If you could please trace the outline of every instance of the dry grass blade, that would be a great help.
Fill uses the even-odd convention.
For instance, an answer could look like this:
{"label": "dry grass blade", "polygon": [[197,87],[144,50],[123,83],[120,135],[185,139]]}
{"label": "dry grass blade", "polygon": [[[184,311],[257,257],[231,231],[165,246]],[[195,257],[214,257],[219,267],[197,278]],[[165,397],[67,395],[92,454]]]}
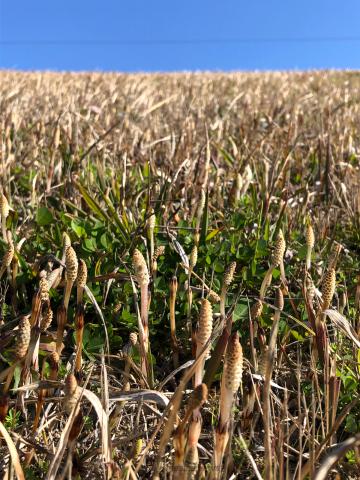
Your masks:
{"label": "dry grass blade", "polygon": [[327,309],[323,313],[328,316],[336,328],[337,328],[347,337],[352,341],[357,348],[360,348],[360,341],[357,334],[354,329],[350,323],[345,317],[335,310]]}
{"label": "dry grass blade", "polygon": [[84,397],[91,403],[98,417],[99,422],[101,431],[102,447],[102,451],[105,464],[109,464],[111,461],[111,449],[109,443],[109,431],[108,433],[109,420],[107,414],[102,405],[100,400],[94,393],[89,390],[84,388],[83,393]]}
{"label": "dry grass blade", "polygon": [[314,477],[314,480],[326,480],[332,467],[345,455],[347,451],[356,447],[360,446],[360,433],[353,436],[331,448],[331,452],[328,454],[322,462]]}
{"label": "dry grass blade", "polygon": [[5,441],[9,451],[12,463],[13,464],[17,480],[25,480],[24,472],[23,471],[20,462],[19,456],[14,443],[2,422],[0,420],[0,432]]}

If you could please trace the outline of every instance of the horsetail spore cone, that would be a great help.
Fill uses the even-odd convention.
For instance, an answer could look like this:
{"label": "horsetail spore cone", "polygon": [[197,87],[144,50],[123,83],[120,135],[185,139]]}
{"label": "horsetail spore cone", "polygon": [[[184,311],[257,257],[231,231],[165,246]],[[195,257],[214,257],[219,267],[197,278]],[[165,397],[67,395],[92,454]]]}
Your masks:
{"label": "horsetail spore cone", "polygon": [[306,227],[306,236],[305,234],[306,240],[307,253],[306,256],[306,269],[310,271],[311,263],[311,256],[313,248],[314,248],[315,240],[314,232],[311,224],[308,220]]}
{"label": "horsetail spore cone", "polygon": [[220,312],[222,319],[223,323],[225,320],[225,304],[227,292],[229,287],[233,281],[234,276],[236,268],[236,262],[231,262],[227,268],[224,274],[223,281],[220,298]]}
{"label": "horsetail spore cone", "polygon": [[286,245],[282,230],[280,229],[277,236],[273,253],[271,259],[271,263],[269,268],[264,277],[260,290],[260,300],[263,300],[265,297],[266,291],[271,284],[273,270],[279,266],[283,272],[283,259],[286,248]]}
{"label": "horsetail spore cone", "polygon": [[86,264],[84,260],[83,259],[79,259],[78,271],[77,276],[77,304],[81,304],[82,303],[83,295],[83,291],[86,285],[87,281],[87,277],[88,273]]}
{"label": "horsetail spore cone", "polygon": [[78,262],[76,254],[72,246],[66,248],[65,257],[66,273],[65,277],[66,281],[64,299],[64,305],[67,311],[68,308],[71,291],[73,285],[76,280],[78,272]]}
{"label": "horsetail spore cone", "polygon": [[31,325],[27,317],[23,317],[19,323],[19,329],[15,341],[15,355],[17,359],[23,359],[26,355],[29,347],[31,335]]}
{"label": "horsetail spore cone", "polygon": [[329,308],[331,304],[332,299],[335,292],[336,278],[336,274],[334,269],[330,267],[325,273],[323,280],[321,294],[322,292],[322,311],[323,311]]}
{"label": "horsetail spore cone", "polygon": [[51,308],[49,308],[51,307],[47,308],[45,312],[42,316],[42,318],[40,324],[40,328],[41,332],[43,332],[47,330],[50,326],[52,322],[53,318],[53,312]]}
{"label": "horsetail spore cone", "polygon": [[132,259],[133,261],[133,266],[138,284],[141,286],[150,284],[149,283],[150,279],[147,265],[142,253],[137,249],[135,249],[133,255]]}
{"label": "horsetail spore cone", "polygon": [[286,245],[282,230],[280,229],[276,240],[271,262],[273,267],[275,268],[280,265],[280,264],[283,260],[283,257],[286,249]]}
{"label": "horsetail spore cone", "polygon": [[8,268],[9,268],[14,257],[15,249],[12,240],[10,232],[9,231],[7,235],[8,241],[8,247],[2,259],[0,270],[0,280],[7,269]]}

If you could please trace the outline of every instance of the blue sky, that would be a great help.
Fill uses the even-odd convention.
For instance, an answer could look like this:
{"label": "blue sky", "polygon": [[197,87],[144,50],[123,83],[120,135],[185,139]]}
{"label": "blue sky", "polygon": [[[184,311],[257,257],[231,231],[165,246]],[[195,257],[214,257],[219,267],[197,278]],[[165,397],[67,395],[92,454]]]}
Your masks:
{"label": "blue sky", "polygon": [[360,0],[335,1],[331,0],[260,0],[256,1],[226,0],[184,0],[180,1],[122,0],[61,0],[0,0],[0,68],[10,68],[32,70],[62,70],[147,71],[216,70],[259,70],[333,68],[360,69]]}

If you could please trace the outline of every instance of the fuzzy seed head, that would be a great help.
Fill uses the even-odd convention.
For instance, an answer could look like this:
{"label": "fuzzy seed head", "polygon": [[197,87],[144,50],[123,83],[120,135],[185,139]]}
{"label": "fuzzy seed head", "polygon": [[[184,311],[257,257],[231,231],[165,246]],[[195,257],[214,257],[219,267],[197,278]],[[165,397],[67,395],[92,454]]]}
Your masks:
{"label": "fuzzy seed head", "polygon": [[203,345],[207,342],[211,335],[212,331],[213,318],[212,317],[212,308],[210,302],[206,299],[201,299],[201,305],[199,319],[199,324],[197,334],[197,342],[202,345]]}
{"label": "fuzzy seed head", "polygon": [[193,246],[190,256],[190,267],[193,268],[196,266],[198,258],[198,250],[196,245]]}
{"label": "fuzzy seed head", "polygon": [[19,328],[15,343],[15,354],[16,358],[20,359],[24,358],[27,353],[30,342],[31,332],[31,326],[28,318],[24,317],[19,321]]}
{"label": "fuzzy seed head", "polygon": [[234,276],[236,268],[236,262],[234,261],[230,263],[225,272],[224,277],[223,283],[228,287],[232,283]]}
{"label": "fuzzy seed head", "polygon": [[322,292],[322,309],[324,310],[328,309],[331,303],[333,296],[335,292],[336,274],[334,269],[330,267],[330,269],[326,271],[323,280],[322,289],[321,294]]}
{"label": "fuzzy seed head", "polygon": [[0,211],[2,218],[6,219],[8,217],[10,209],[7,199],[3,193],[1,193],[0,196]]}
{"label": "fuzzy seed head", "polygon": [[78,272],[78,262],[76,254],[74,250],[70,245],[66,250],[65,262],[66,266],[66,280],[69,282],[75,282]]}
{"label": "fuzzy seed head", "polygon": [[84,260],[83,259],[79,259],[78,271],[77,276],[77,286],[83,288],[84,288],[87,282],[87,275],[88,273],[86,264]]}
{"label": "fuzzy seed head", "polygon": [[132,259],[133,261],[133,266],[135,273],[137,281],[138,282],[140,286],[147,285],[149,284],[149,277],[148,268],[146,262],[142,253],[137,249],[135,249],[133,255]]}
{"label": "fuzzy seed head", "polygon": [[226,388],[232,392],[232,393],[236,393],[240,385],[242,379],[243,365],[243,354],[241,345],[239,340],[239,336],[237,332],[231,336],[228,345],[225,358],[224,371],[224,381]]}
{"label": "fuzzy seed head", "polygon": [[43,332],[47,330],[50,326],[52,322],[53,318],[53,312],[51,308],[48,308],[43,316],[40,324],[40,328],[41,332]]}
{"label": "fuzzy seed head", "polygon": [[272,264],[275,268],[276,267],[280,264],[283,259],[284,253],[285,253],[286,245],[282,230],[279,230],[279,232],[276,240],[275,245],[274,251],[272,257]]}
{"label": "fuzzy seed head", "polygon": [[306,244],[308,248],[312,249],[314,246],[315,242],[315,238],[313,229],[310,223],[308,223],[306,229]]}

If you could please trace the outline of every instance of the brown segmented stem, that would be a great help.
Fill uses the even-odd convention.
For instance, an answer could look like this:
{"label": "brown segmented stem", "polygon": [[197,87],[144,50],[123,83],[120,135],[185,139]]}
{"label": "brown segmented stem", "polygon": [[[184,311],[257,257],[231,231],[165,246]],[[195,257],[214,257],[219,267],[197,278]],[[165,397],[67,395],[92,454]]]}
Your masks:
{"label": "brown segmented stem", "polygon": [[81,370],[82,362],[82,347],[83,343],[84,323],[84,308],[82,304],[78,304],[76,308],[75,321],[75,327],[76,347],[75,370],[75,374],[79,374]]}
{"label": "brown segmented stem", "polygon": [[66,324],[67,320],[67,310],[65,306],[61,304],[58,308],[57,315],[57,330],[56,347],[56,351],[59,355],[61,354],[63,337]]}
{"label": "brown segmented stem", "polygon": [[[60,360],[60,356],[58,352],[54,351],[49,355],[47,359],[50,367],[49,378],[50,380],[55,381],[57,380]],[[47,397],[52,395],[54,390],[52,389],[48,389],[46,393]]]}

